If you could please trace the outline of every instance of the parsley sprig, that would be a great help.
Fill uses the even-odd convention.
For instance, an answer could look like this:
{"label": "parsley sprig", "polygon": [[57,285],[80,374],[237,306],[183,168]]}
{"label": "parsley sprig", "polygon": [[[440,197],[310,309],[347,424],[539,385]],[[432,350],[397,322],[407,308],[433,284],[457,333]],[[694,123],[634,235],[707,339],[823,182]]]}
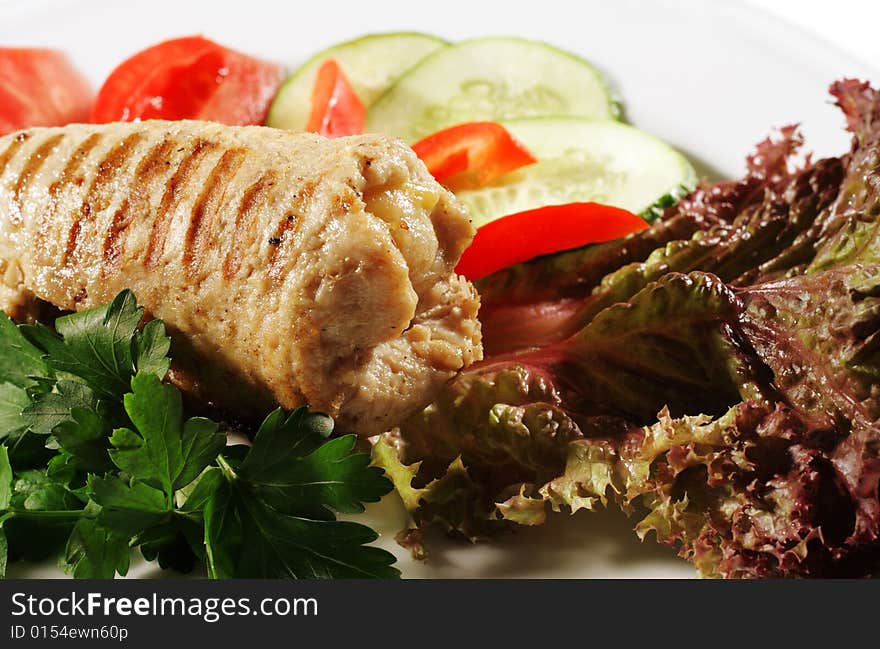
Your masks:
{"label": "parsley sprig", "polygon": [[279,409],[268,415],[249,446],[226,446],[226,434],[216,422],[202,417],[185,417],[180,391],[164,381],[170,365],[170,341],[160,320],[139,327],[144,314],[130,291],[123,291],[111,304],[59,318],[53,330],[41,325],[16,325],[0,312],[0,577],[5,574],[8,555],[24,559],[42,559],[56,551],[64,568],[76,578],[104,578],[127,574],[132,547],[163,567],[187,571],[202,561],[211,577],[357,578],[398,576],[391,553],[368,545],[378,534],[362,524],[336,520],[336,513],[358,513],[390,491],[391,484],[365,453],[354,453],[355,436],[332,437],[333,419],[303,407],[288,414]]}

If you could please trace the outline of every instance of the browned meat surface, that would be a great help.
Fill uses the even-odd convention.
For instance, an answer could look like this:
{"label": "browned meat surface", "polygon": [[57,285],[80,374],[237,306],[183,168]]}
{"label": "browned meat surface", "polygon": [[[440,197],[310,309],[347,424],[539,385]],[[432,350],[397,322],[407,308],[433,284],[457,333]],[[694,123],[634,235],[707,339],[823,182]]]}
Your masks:
{"label": "browned meat surface", "polygon": [[172,379],[195,396],[239,416],[258,416],[274,402],[288,408],[305,403],[336,416],[342,429],[371,434],[389,428],[430,401],[440,386],[481,356],[477,294],[453,269],[473,235],[473,226],[453,196],[436,183],[410,149],[394,139],[370,135],[331,140],[259,127],[227,127],[207,122],[156,122],[36,129],[0,139],[0,308],[19,320],[30,315],[36,297],[64,309],[77,310],[105,303],[123,288],[131,288],[150,316],[164,319],[176,341]]}

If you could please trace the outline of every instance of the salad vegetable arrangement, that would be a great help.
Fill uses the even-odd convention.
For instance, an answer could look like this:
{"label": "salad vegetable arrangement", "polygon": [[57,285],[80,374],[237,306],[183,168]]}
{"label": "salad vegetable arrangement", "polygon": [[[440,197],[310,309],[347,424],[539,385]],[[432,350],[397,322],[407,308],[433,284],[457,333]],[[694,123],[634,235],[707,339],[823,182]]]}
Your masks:
{"label": "salad vegetable arrangement", "polygon": [[479,282],[486,359],[461,375],[431,407],[380,439],[373,456],[389,472],[411,513],[411,525],[399,539],[423,555],[420,531],[433,524],[475,540],[511,525],[541,525],[549,509],[574,511],[613,504],[637,516],[636,533],[673,545],[706,577],[867,576],[877,572],[880,529],[877,384],[880,377],[880,252],[877,185],[880,144],[880,94],[867,84],[849,80],[833,84],[832,91],[854,135],[853,150],[841,157],[799,163],[795,155],[802,142],[793,126],[758,147],[742,180],[702,186],[671,207],[649,228],[622,239],[510,267]]}
{"label": "salad vegetable arrangement", "polygon": [[[186,570],[201,562],[211,577],[397,577],[393,555],[368,545],[377,535],[361,524],[336,520],[335,513],[356,513],[395,488],[411,516],[398,540],[420,558],[426,555],[421,532],[432,525],[473,541],[517,525],[540,525],[550,510],[576,510],[614,504],[637,516],[637,533],[675,546],[704,576],[861,576],[877,570],[880,531],[877,381],[880,377],[876,165],[880,135],[880,98],[868,85],[843,81],[832,88],[855,136],[853,150],[842,158],[796,163],[800,138],[793,127],[760,145],[743,180],[699,185],[689,161],[665,143],[620,121],[619,104],[598,72],[587,62],[545,44],[511,38],[480,39],[452,44],[420,33],[371,35],[318,52],[282,83],[281,68],[196,36],[168,41],[134,56],[111,73],[90,109],[91,120],[198,119],[311,131],[333,138],[373,130],[404,138],[435,176],[467,206],[479,230],[456,269],[477,284],[486,359],[459,375],[428,408],[372,441],[372,455],[355,451],[354,436],[332,437],[333,420],[309,409],[270,412],[247,445],[228,445],[224,426],[203,417],[185,418],[181,394],[167,382],[169,341],[160,320],[141,325],[143,313],[127,290],[105,307],[59,317],[51,327],[0,322],[0,574],[11,558],[39,559],[60,550],[63,565],[77,578],[126,574],[131,547],[165,567]],[[82,80],[70,73],[57,104],[38,111],[40,94],[11,98],[0,111],[0,134],[22,127],[84,119]],[[28,65],[45,65],[47,78],[61,78],[69,63],[57,54],[0,51],[0,81],[21,80]]]}

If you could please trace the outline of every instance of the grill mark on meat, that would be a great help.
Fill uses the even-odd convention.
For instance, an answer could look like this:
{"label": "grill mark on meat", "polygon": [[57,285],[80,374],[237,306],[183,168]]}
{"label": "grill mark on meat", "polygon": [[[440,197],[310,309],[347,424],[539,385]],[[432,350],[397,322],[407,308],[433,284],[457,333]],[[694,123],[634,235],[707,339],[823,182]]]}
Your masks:
{"label": "grill mark on meat", "polygon": [[29,156],[17,178],[13,188],[13,200],[17,209],[17,213],[11,223],[12,227],[17,227],[21,221],[21,214],[24,208],[23,197],[27,192],[34,177],[43,166],[53,151],[65,136],[59,133],[47,139]]}
{"label": "grill mark on meat", "polygon": [[115,212],[107,233],[104,239],[101,266],[101,276],[106,279],[118,269],[118,264],[124,250],[124,236],[131,221],[132,210],[131,205],[131,197],[126,197],[119,209]]}
{"label": "grill mark on meat", "polygon": [[[75,183],[74,178],[79,172],[86,158],[102,139],[102,134],[94,133],[80,143],[68,159],[61,173],[60,177],[49,186],[48,191],[50,199],[48,209],[39,211],[38,216],[38,231],[46,232],[56,220],[59,208],[58,195],[66,188]],[[41,243],[45,243],[45,238],[41,237],[37,240]]]}
{"label": "grill mark on meat", "polygon": [[119,175],[120,170],[133,154],[136,147],[145,138],[141,133],[135,132],[124,139],[119,145],[112,148],[98,165],[97,172],[90,185],[83,200],[78,214],[74,219],[69,231],[64,260],[64,265],[72,265],[86,240],[82,235],[85,227],[94,222],[100,212],[107,208],[111,202],[114,194],[113,182]]}
{"label": "grill mark on meat", "polygon": [[51,184],[48,191],[51,198],[55,198],[61,190],[68,185],[73,184],[73,177],[81,168],[84,160],[97,145],[102,138],[101,133],[93,133],[81,143],[71,155],[65,165],[59,178]]}
{"label": "grill mark on meat", "polygon": [[284,258],[283,254],[288,248],[287,242],[295,236],[304,221],[308,203],[312,200],[319,183],[315,181],[308,181],[294,196],[293,204],[285,213],[285,217],[280,221],[275,230],[275,234],[270,242],[272,244],[269,255],[269,274],[275,286],[279,285],[284,279],[282,274]]}
{"label": "grill mark on meat", "polygon": [[223,202],[226,191],[233,178],[245,161],[247,150],[240,148],[226,151],[210,174],[201,193],[193,206],[189,227],[187,231],[184,250],[184,261],[188,277],[192,279],[196,274],[206,254],[217,213]]}
{"label": "grill mark on meat", "polygon": [[[66,134],[23,195],[23,233],[5,232],[13,263],[22,262],[20,289],[36,289],[47,302],[66,310],[108,302],[122,285],[138,289],[151,317],[164,318],[193,352],[184,369],[191,371],[190,398],[229,405],[229,416],[243,417],[277,402],[290,409],[308,401],[339,416],[342,428],[366,433],[385,429],[419,406],[462,365],[479,355],[476,299],[466,283],[455,277],[445,249],[460,247],[469,235],[466,217],[449,196],[450,216],[420,210],[412,218],[425,233],[428,254],[436,245],[442,252],[429,259],[415,246],[400,249],[412,271],[397,263],[394,237],[379,247],[373,235],[388,236],[384,222],[358,201],[358,188],[372,189],[387,177],[396,182],[433,183],[408,148],[378,135],[339,141],[222,126],[210,123],[157,121],[140,124],[84,125],[33,131],[5,168],[0,191],[0,230],[15,210],[12,189],[27,158],[56,132]],[[90,202],[88,220],[80,212],[104,158],[134,132],[144,137],[97,198],[109,198],[103,211]],[[376,260],[377,270],[361,295],[361,280],[339,282],[337,291],[320,292],[329,274],[345,279],[361,259]],[[244,161],[228,181],[208,182],[227,150],[248,149]],[[157,267],[150,272],[145,265],[149,240],[164,218],[169,220],[162,250],[156,249]],[[337,322],[338,306],[358,303],[371,306],[357,322]],[[382,163],[378,177],[364,180],[358,172],[364,149]],[[186,175],[178,171],[201,139],[213,147]],[[62,266],[73,220],[81,220],[70,266]],[[93,133],[101,136],[78,167],[71,157]],[[408,324],[410,303],[419,310],[418,333],[395,338]],[[429,230],[435,217],[452,232],[435,243]],[[218,277],[202,283],[189,280],[188,253],[200,279],[216,269]],[[460,306],[461,314],[433,316],[446,305]],[[36,226],[53,210],[57,214],[43,233]],[[438,278],[421,292],[414,278]],[[0,155],[9,147],[15,135],[0,141]],[[260,317],[235,318],[243,307]],[[269,274],[271,266],[282,281],[278,290]],[[164,158],[155,148],[167,141]],[[174,174],[179,186],[168,196]],[[225,269],[235,272],[229,280],[223,278]],[[53,200],[48,190],[58,180]]]}
{"label": "grill mark on meat", "polygon": [[216,144],[199,138],[195,143],[191,151],[183,158],[172,177],[168,180],[158,211],[156,223],[154,222],[148,243],[144,265],[148,270],[156,267],[164,251],[167,236],[176,210],[186,193],[186,189],[192,177],[205,157],[219,146]]}
{"label": "grill mark on meat", "polygon": [[141,215],[146,214],[150,207],[150,197],[154,188],[164,176],[168,159],[172,155],[175,145],[172,139],[165,139],[152,148],[137,165],[128,194],[114,216],[104,239],[101,269],[102,277],[107,278],[117,271],[120,259],[125,249],[125,236],[131,223]]}
{"label": "grill mark on meat", "polygon": [[0,177],[4,173],[7,166],[19,151],[25,141],[30,137],[30,133],[20,133],[19,135],[12,139],[8,146],[0,154]]}
{"label": "grill mark on meat", "polygon": [[254,224],[255,218],[258,212],[267,202],[272,187],[277,181],[277,172],[269,171],[261,176],[257,181],[245,190],[237,211],[231,245],[223,265],[223,275],[226,280],[233,278],[240,271],[242,259],[242,250],[247,247],[247,243],[251,242],[256,235]]}

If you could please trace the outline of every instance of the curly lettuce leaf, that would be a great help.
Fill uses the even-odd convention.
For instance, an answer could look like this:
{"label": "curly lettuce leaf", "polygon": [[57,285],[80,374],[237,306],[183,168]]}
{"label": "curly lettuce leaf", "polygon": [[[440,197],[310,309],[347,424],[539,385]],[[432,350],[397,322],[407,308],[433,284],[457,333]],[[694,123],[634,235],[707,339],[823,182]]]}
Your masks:
{"label": "curly lettuce leaf", "polygon": [[849,157],[849,163],[833,218],[825,227],[823,239],[817,247],[817,253],[807,272],[816,272],[853,264],[880,264],[880,221],[877,217],[880,209],[880,159],[877,154],[880,149],[880,100],[877,92],[867,84],[851,80],[843,80],[832,85],[831,92],[847,117],[849,129],[854,133],[854,147]]}
{"label": "curly lettuce leaf", "polygon": [[758,397],[760,393],[747,358],[741,353],[732,331],[738,316],[739,304],[733,292],[716,277],[705,273],[677,274],[671,273],[642,290],[627,302],[615,304],[600,313],[581,331],[564,345],[580,386],[585,386],[578,398],[592,402],[589,408],[594,412],[621,416],[632,421],[650,421],[664,405],[677,413],[721,411],[744,398]]}
{"label": "curly lettuce leaf", "polygon": [[[540,525],[550,510],[576,510],[612,505],[640,515],[636,531],[677,547],[705,577],[868,576],[880,569],[880,391],[880,225],[880,95],[867,85],[846,80],[833,89],[855,135],[853,151],[839,158],[794,160],[802,139],[791,126],[758,146],[743,180],[703,186],[664,212],[651,228],[628,239],[534,260],[480,281],[486,359],[452,383],[430,407],[381,439],[374,449],[404,497],[413,521],[403,541],[417,540],[424,526],[449,519],[455,511],[469,511],[468,529],[493,529],[498,523]],[[452,461],[470,480],[454,502],[442,503],[429,489],[449,476]]]}
{"label": "curly lettuce leaf", "polygon": [[[638,422],[670,403],[680,410],[713,403],[720,413],[747,396],[760,394],[747,365],[737,352],[728,329],[737,319],[739,304],[732,292],[711,275],[672,275],[637,294],[632,301],[605,311],[561,350],[494,372],[488,370],[468,372],[446,389],[436,403],[403,425],[400,434],[406,445],[395,444],[388,434],[374,446],[374,459],[391,475],[413,518],[414,528],[436,523],[474,539],[498,519],[531,524],[543,521],[543,506],[534,501],[541,488],[572,465],[570,451],[584,440],[615,431],[624,434],[638,428]],[[610,479],[602,463],[581,455],[578,459],[579,474],[592,476],[593,489],[550,487],[541,496],[555,507],[590,508],[598,501],[606,502],[604,485]],[[575,385],[588,386],[589,393],[573,397]],[[394,453],[397,447],[405,450],[403,457]],[[471,498],[470,504],[461,503],[464,495]],[[457,490],[442,489],[455,482]],[[422,463],[405,466],[411,459]]]}
{"label": "curly lettuce leaf", "polygon": [[372,449],[372,461],[375,466],[381,468],[391,480],[409,515],[408,526],[395,536],[398,543],[409,550],[415,559],[424,559],[427,553],[422,541],[421,530],[432,525],[437,526],[452,535],[474,542],[488,537],[503,525],[495,514],[495,505],[491,499],[492,493],[487,491],[480,481],[472,479],[460,456],[444,466],[439,475],[422,486],[416,486],[423,480],[419,475],[422,462],[406,465],[399,455],[394,442],[395,433],[387,433],[377,438]]}

